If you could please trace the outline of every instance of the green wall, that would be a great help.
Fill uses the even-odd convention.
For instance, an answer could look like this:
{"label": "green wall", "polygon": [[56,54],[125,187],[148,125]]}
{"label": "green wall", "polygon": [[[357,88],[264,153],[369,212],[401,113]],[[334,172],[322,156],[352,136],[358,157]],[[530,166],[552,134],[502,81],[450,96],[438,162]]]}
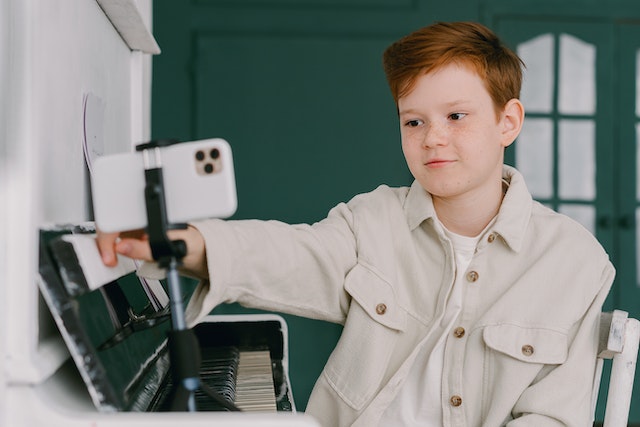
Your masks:
{"label": "green wall", "polygon": [[[184,140],[221,137],[228,139],[234,151],[239,207],[235,218],[276,219],[292,223],[318,221],[336,204],[381,184],[408,185],[412,182],[401,152],[395,106],[387,88],[381,65],[382,51],[393,41],[413,30],[436,21],[477,20],[492,26],[508,18],[543,21],[578,21],[588,26],[640,15],[636,1],[491,1],[441,2],[416,0],[158,0],[154,1],[154,34],[163,52],[153,61],[152,130],[153,138],[174,137]],[[299,411],[304,410],[314,382],[340,334],[341,326],[285,315],[289,325],[291,382]],[[216,308],[215,313],[246,311],[233,305]],[[640,422],[640,404],[633,407],[631,419]],[[607,247],[615,260],[619,247]]]}

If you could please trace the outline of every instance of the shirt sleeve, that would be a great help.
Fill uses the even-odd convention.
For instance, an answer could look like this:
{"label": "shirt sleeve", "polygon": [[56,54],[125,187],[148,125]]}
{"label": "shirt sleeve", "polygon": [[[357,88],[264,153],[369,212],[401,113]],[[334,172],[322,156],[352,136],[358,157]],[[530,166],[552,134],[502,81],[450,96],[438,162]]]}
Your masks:
{"label": "shirt sleeve", "polygon": [[357,262],[356,239],[353,227],[353,216],[346,204],[340,204],[331,211],[326,219],[312,225],[305,224],[291,225],[276,221],[243,220],[236,221],[209,220],[191,224],[202,233],[205,241],[209,279],[199,284],[191,299],[187,309],[187,322],[194,324],[219,304],[237,302],[244,306],[281,312],[343,324],[348,309],[349,297],[343,287],[346,275]]}

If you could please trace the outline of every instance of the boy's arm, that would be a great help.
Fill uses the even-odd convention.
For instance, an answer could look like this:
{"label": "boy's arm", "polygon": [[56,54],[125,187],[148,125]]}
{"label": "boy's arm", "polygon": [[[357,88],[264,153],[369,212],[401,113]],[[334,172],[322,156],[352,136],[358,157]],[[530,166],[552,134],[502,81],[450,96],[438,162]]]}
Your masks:
{"label": "boy's arm", "polygon": [[233,221],[210,220],[193,224],[204,237],[209,278],[199,285],[188,307],[190,323],[196,321],[207,314],[220,303],[237,302],[245,306],[281,312],[339,323],[343,323],[349,304],[349,298],[343,287],[345,277],[357,262],[356,239],[351,226],[351,211],[343,204],[335,208],[326,219],[313,225],[302,224],[291,225],[276,221],[259,221],[255,220]]}

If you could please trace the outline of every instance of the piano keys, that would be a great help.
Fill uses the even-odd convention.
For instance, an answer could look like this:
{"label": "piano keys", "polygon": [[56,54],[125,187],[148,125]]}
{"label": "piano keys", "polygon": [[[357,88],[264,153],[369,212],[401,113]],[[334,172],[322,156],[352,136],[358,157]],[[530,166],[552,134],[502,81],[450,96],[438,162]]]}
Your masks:
{"label": "piano keys", "polygon": [[259,350],[255,351],[240,352],[239,358],[238,375],[236,381],[235,404],[240,410],[247,411],[276,411],[276,402],[273,384],[273,376],[271,368],[271,362],[268,350]]}

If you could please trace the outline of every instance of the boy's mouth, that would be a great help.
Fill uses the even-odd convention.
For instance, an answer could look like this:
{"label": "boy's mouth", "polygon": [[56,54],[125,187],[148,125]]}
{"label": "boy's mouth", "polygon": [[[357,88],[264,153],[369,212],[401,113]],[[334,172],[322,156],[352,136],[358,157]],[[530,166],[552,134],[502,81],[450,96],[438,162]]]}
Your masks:
{"label": "boy's mouth", "polygon": [[436,158],[438,159],[431,159],[425,162],[425,166],[432,167],[442,167],[447,165],[453,163],[453,160],[442,159]]}

